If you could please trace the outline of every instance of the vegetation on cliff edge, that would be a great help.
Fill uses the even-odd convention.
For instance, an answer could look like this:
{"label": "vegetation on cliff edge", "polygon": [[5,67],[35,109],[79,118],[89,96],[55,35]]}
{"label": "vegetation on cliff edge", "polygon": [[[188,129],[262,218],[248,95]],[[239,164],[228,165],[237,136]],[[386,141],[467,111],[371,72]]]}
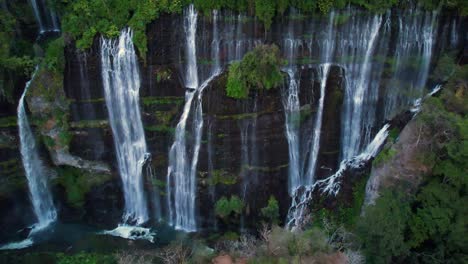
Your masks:
{"label": "vegetation on cliff edge", "polygon": [[238,99],[243,99],[247,98],[251,89],[268,90],[279,86],[283,80],[283,76],[281,72],[281,66],[285,63],[281,58],[279,48],[275,45],[259,45],[245,55],[241,61],[232,63],[229,68],[229,72],[226,89],[227,96]]}

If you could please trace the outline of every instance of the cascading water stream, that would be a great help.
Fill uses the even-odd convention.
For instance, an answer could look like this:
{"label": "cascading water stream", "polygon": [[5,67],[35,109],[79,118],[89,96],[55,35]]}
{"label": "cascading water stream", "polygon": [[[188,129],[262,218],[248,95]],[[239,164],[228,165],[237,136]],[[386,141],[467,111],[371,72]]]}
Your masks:
{"label": "cascading water stream", "polygon": [[47,6],[46,4],[46,0],[30,0],[32,8],[33,8],[34,14],[39,25],[40,34],[42,34],[46,32],[59,32],[60,30],[58,19],[58,18],[54,11],[50,10]]}
{"label": "cascading water stream", "polygon": [[[368,180],[366,184],[366,188],[363,209],[366,205],[374,204],[379,195],[378,191],[381,180],[378,174],[371,173],[371,175]],[[418,114],[421,109],[421,105],[424,100],[432,96],[438,92],[442,89],[442,84],[437,84],[430,92],[423,97],[418,99],[414,100],[412,108],[409,110],[413,113],[413,117]],[[368,150],[369,155],[377,153],[378,147],[374,145],[373,147],[369,147]]]}
{"label": "cascading water stream", "polygon": [[[34,229],[41,229],[46,227],[57,219],[57,214],[50,191],[48,186],[47,171],[42,161],[39,156],[35,138],[28,121],[24,104],[25,96],[29,88],[30,82],[29,80],[19,101],[18,110],[18,124],[20,139],[20,151],[26,176],[28,180],[28,185],[34,212],[37,218],[38,222]],[[35,74],[31,77],[34,78]]]}
{"label": "cascading water stream", "polygon": [[[395,50],[395,59],[393,73],[386,90],[384,114],[385,119],[389,120],[396,114],[409,107],[415,99],[421,97],[427,80],[432,54],[432,50],[435,37],[434,25],[437,18],[437,12],[425,12],[418,9],[409,9],[399,16],[398,21],[398,31],[397,44]],[[417,67],[417,74],[415,74],[411,67]],[[395,89],[395,87],[405,87],[405,89]]]}
{"label": "cascading water stream", "polygon": [[330,176],[324,179],[316,181],[314,184],[296,189],[293,197],[292,204],[289,209],[286,223],[286,227],[292,230],[299,228],[304,224],[303,222],[308,211],[308,207],[313,198],[313,194],[315,190],[321,190],[321,193],[326,194],[337,195],[341,187],[339,179],[340,180],[348,169],[361,167],[375,157],[388,136],[390,124],[385,124],[380,130],[369,144],[364,151],[350,159],[344,160],[341,163],[337,172]]}
{"label": "cascading water stream", "polygon": [[334,32],[334,18],[335,14],[333,10],[330,13],[329,23],[327,31],[327,35],[322,44],[322,64],[319,69],[320,79],[320,95],[314,128],[313,137],[310,156],[309,161],[308,169],[305,176],[304,185],[310,185],[314,183],[315,179],[315,174],[317,161],[320,145],[320,139],[321,133],[323,112],[325,96],[326,91],[325,90],[327,82],[329,71],[331,65],[330,62],[332,58],[334,49],[334,41],[335,37]]}
{"label": "cascading water stream", "polygon": [[362,138],[365,133],[365,128],[368,124],[364,119],[364,105],[365,97],[370,86],[370,79],[372,66],[370,62],[372,54],[375,49],[377,39],[382,21],[382,15],[376,15],[366,29],[368,40],[366,44],[364,58],[362,65],[360,66],[358,78],[354,85],[348,81],[347,90],[346,94],[350,107],[347,109],[350,113],[345,114],[342,152],[343,159],[349,159],[355,155],[360,151],[362,143]]}
{"label": "cascading water stream", "polygon": [[[203,124],[202,107],[202,91],[220,72],[218,71],[207,80],[196,90],[188,90],[186,93],[186,99],[182,115],[176,128],[175,139],[169,153],[169,163],[167,179],[167,192],[169,216],[169,223],[179,230],[183,230],[187,232],[192,232],[196,231],[195,201],[196,195],[196,170],[201,139],[201,135]],[[194,107],[196,112],[193,122],[193,130],[195,142],[191,158],[187,150],[186,133],[186,128],[187,122],[194,98],[196,102]],[[199,95],[195,98],[197,91]]]}
{"label": "cascading water stream", "polygon": [[37,71],[37,68],[30,81],[27,82],[23,93],[19,101],[17,110],[18,118],[18,125],[20,141],[20,149],[22,161],[27,181],[31,202],[33,207],[33,211],[37,221],[33,226],[28,238],[20,242],[14,242],[0,247],[0,250],[18,249],[31,246],[33,242],[31,235],[46,228],[57,219],[57,213],[49,187],[48,180],[48,172],[39,155],[36,141],[27,117],[25,102],[25,97],[31,82],[34,78]]}
{"label": "cascading water stream", "polygon": [[[167,178],[167,193],[168,213],[169,223],[177,229],[189,232],[193,232],[197,230],[196,211],[196,204],[195,204],[197,180],[196,176],[203,124],[203,116],[202,101],[203,91],[214,78],[220,74],[219,54],[215,52],[212,53],[214,64],[208,78],[199,86],[198,67],[196,53],[196,45],[197,13],[193,5],[190,5],[184,13],[184,27],[186,35],[186,51],[187,61],[185,81],[185,85],[187,89],[185,95],[185,103],[182,114],[176,128],[175,139],[169,153],[169,164]],[[191,151],[189,151],[186,136],[187,128],[187,124],[192,108],[196,111],[193,115],[192,125],[193,145]],[[219,40],[212,43],[214,50],[219,49]],[[213,14],[217,17],[217,12]],[[218,27],[213,27],[216,31]]]}
{"label": "cascading water stream", "polygon": [[102,77],[104,86],[105,98],[114,140],[117,161],[123,187],[125,204],[123,218],[123,224],[134,224],[139,225],[145,223],[149,218],[148,213],[148,209],[143,186],[143,172],[142,170],[147,152],[147,148],[145,138],[139,107],[139,98],[140,80],[137,59],[132,41],[132,31],[129,29],[124,29],[117,40],[101,39],[101,49]]}

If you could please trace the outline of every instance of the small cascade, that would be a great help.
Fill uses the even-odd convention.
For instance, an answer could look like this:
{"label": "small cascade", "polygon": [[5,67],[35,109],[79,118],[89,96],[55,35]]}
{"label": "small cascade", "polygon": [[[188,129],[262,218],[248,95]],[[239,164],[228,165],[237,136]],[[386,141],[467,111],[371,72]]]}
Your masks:
{"label": "small cascade", "polygon": [[102,77],[104,86],[105,98],[112,130],[118,166],[124,192],[125,204],[123,218],[123,223],[131,225],[133,224],[140,225],[144,223],[149,219],[148,210],[145,193],[143,186],[143,167],[147,154],[147,149],[139,106],[139,99],[140,79],[137,59],[132,41],[132,31],[129,29],[124,29],[121,33],[119,38],[115,40],[101,39],[101,49]]}
{"label": "small cascade", "polygon": [[46,4],[47,0],[30,0],[32,8],[33,8],[34,14],[39,25],[40,34],[42,34],[48,32],[60,32],[60,27],[58,18],[54,11],[48,8]]}
{"label": "small cascade", "polygon": [[336,173],[324,179],[316,181],[314,184],[301,188],[297,188],[294,193],[292,200],[292,204],[289,209],[287,218],[286,227],[292,230],[299,228],[304,224],[306,214],[308,214],[308,207],[313,198],[313,194],[315,190],[320,190],[322,194],[337,195],[341,187],[340,179],[343,177],[345,172],[350,169],[363,167],[374,157],[375,157],[388,136],[390,125],[386,124],[381,129],[363,152],[349,159],[342,161],[338,170]]}
{"label": "small cascade", "polygon": [[[35,229],[43,229],[49,225],[57,219],[57,214],[48,185],[48,173],[39,155],[34,135],[32,131],[26,114],[25,101],[25,97],[31,81],[29,81],[26,85],[24,92],[19,101],[18,110],[18,124],[20,139],[20,151],[26,176],[28,181],[28,185],[34,212],[37,218],[38,223],[36,224]],[[35,73],[32,78],[33,80]]]}
{"label": "small cascade", "polygon": [[[393,74],[386,90],[385,105],[384,111],[385,119],[389,120],[396,114],[409,107],[415,99],[421,97],[428,77],[429,69],[432,56],[432,49],[434,44],[436,31],[434,27],[437,17],[437,13],[433,12],[423,11],[419,9],[409,9],[398,16],[398,33],[397,44],[395,50],[395,60],[393,68]],[[395,87],[404,87],[404,89],[395,89]]]}
{"label": "small cascade", "polygon": [[[196,210],[195,202],[196,196],[198,159],[201,142],[203,123],[203,117],[202,100],[203,92],[210,82],[221,73],[220,64],[214,63],[209,76],[200,86],[199,83],[196,40],[197,18],[198,14],[192,4],[184,11],[184,28],[186,35],[186,44],[185,48],[186,52],[187,62],[185,74],[185,85],[187,89],[185,95],[185,103],[182,114],[176,128],[175,139],[169,153],[169,164],[167,178],[167,196],[169,224],[173,226],[178,230],[189,232],[197,231]],[[192,142],[187,142],[187,122],[192,111],[194,111],[191,127]],[[213,60],[219,62],[219,53],[212,52]],[[214,50],[219,49],[219,41],[213,41]],[[212,14],[217,17],[217,11]],[[217,30],[217,26],[214,26],[214,30]]]}
{"label": "small cascade", "polygon": [[[378,189],[380,182],[380,178],[375,174],[371,174],[371,176],[368,180],[366,184],[366,189],[365,193],[364,206],[366,206],[370,204],[374,204],[375,200],[378,198]],[[413,117],[419,113],[422,103],[422,101],[430,97],[431,97],[442,89],[442,84],[437,84],[430,92],[423,97],[418,99],[414,100],[412,108],[409,110],[413,113]],[[368,156],[378,152],[378,148],[377,143],[373,146],[368,148]]]}

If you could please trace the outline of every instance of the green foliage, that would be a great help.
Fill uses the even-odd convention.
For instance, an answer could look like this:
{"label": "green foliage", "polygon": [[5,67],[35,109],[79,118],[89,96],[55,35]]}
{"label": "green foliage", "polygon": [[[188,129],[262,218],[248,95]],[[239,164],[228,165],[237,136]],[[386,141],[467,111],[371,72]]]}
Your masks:
{"label": "green foliage", "polygon": [[375,159],[373,164],[377,166],[382,164],[388,161],[396,155],[396,150],[390,146],[385,148],[384,148],[377,156]]}
{"label": "green foliage", "polygon": [[455,63],[454,58],[448,54],[443,54],[439,59],[431,77],[436,81],[438,82],[445,81],[456,71],[459,66]]}
{"label": "green foliage", "polygon": [[359,225],[359,234],[363,242],[363,247],[369,262],[374,263],[387,263],[391,261],[403,263],[464,263],[468,257],[466,250],[468,230],[465,219],[468,212],[466,205],[468,201],[467,193],[468,181],[468,135],[468,120],[462,109],[442,101],[451,102],[455,100],[466,100],[466,95],[459,89],[465,89],[465,80],[460,76],[467,76],[465,71],[461,68],[456,70],[442,91],[441,98],[430,98],[424,103],[418,122],[425,134],[423,143],[430,146],[424,155],[430,157],[428,164],[433,166],[432,172],[424,177],[424,181],[422,185],[417,191],[414,199],[408,199],[408,195],[403,194],[399,185],[395,187],[401,191],[386,192],[377,200],[375,205],[367,208],[364,216]]}
{"label": "green foliage", "polygon": [[29,75],[32,71],[34,67],[34,62],[32,58],[32,41],[22,38],[16,31],[20,23],[25,23],[28,19],[28,12],[22,12],[25,7],[19,6],[22,4],[11,0],[10,9],[0,9],[0,100],[5,99],[11,103],[13,99],[13,95],[14,83],[17,77],[21,77],[23,75]]}
{"label": "green foliage", "polygon": [[229,67],[229,72],[227,84],[226,88],[227,96],[238,99],[244,99],[248,97],[248,93],[249,91],[247,86],[246,85],[244,80],[242,79],[243,73],[241,69],[241,62],[233,62]]}
{"label": "green foliage", "polygon": [[278,47],[274,45],[259,45],[253,50],[247,53],[240,62],[236,62],[230,65],[228,79],[226,88],[227,96],[238,99],[243,99],[247,97],[251,88],[255,88],[261,90],[265,89],[268,90],[277,87],[282,83],[283,77],[281,71],[281,67],[284,63],[280,56],[280,52]]}
{"label": "green foliage", "polygon": [[56,183],[64,188],[66,193],[67,201],[70,205],[76,208],[82,208],[85,202],[85,198],[86,194],[90,191],[92,187],[100,184],[104,182],[110,178],[110,175],[98,174],[92,174],[88,173],[76,168],[63,166],[58,168],[57,169],[58,176],[55,182]]}
{"label": "green foliage", "polygon": [[255,0],[255,13],[258,18],[262,21],[264,25],[266,30],[267,30],[271,27],[272,21],[276,11],[275,8],[275,2],[273,2],[269,0]]}
{"label": "green foliage", "polygon": [[228,171],[221,169],[217,169],[219,170],[213,170],[211,173],[211,178],[208,179],[208,184],[213,186],[219,184],[228,185],[232,185],[236,183],[237,182],[237,178],[233,175],[229,174],[229,172]]}
{"label": "green foliage", "polygon": [[43,60],[43,66],[52,71],[58,72],[59,73],[63,73],[65,63],[64,50],[64,41],[63,37],[54,40],[48,43],[44,59]]}
{"label": "green foliage", "polygon": [[364,7],[364,8],[373,12],[379,13],[383,13],[387,11],[389,9],[395,6],[399,3],[399,0],[352,0],[351,3]]}
{"label": "green foliage", "polygon": [[167,0],[104,0],[100,1],[88,0],[67,1],[65,0],[54,0],[52,1],[61,12],[62,29],[76,39],[76,44],[78,48],[85,49],[91,46],[95,36],[99,33],[106,37],[113,38],[118,36],[120,30],[127,26],[131,27],[134,32],[133,41],[139,52],[141,57],[144,58],[147,51],[146,25],[155,19],[163,12],[176,13],[180,12],[186,1],[180,0],[173,1]]}
{"label": "green foliage", "polygon": [[267,254],[279,257],[294,257],[311,256],[322,253],[326,253],[330,250],[327,237],[322,230],[315,228],[308,229],[304,231],[298,231],[292,232],[289,230],[274,225],[268,235],[266,239]]}
{"label": "green foliage", "polygon": [[221,240],[224,240],[235,241],[239,239],[239,234],[235,233],[237,232],[227,231],[229,232],[224,233],[221,238]]}
{"label": "green foliage", "polygon": [[215,207],[215,214],[222,218],[226,218],[232,214],[239,215],[242,211],[244,207],[244,202],[237,196],[235,195],[230,197],[230,199],[227,198],[223,196],[221,199],[216,202]]}
{"label": "green foliage", "polygon": [[360,223],[358,224],[357,229],[363,244],[364,250],[367,260],[371,263],[391,263],[394,258],[400,256],[404,256],[408,254],[408,247],[405,243],[405,235],[406,225],[408,221],[411,210],[408,198],[399,192],[384,192],[378,200],[375,205],[366,208],[365,215]]}
{"label": "green foliage", "polygon": [[278,202],[274,196],[270,196],[267,206],[261,209],[261,213],[263,217],[265,217],[268,221],[269,223],[274,224],[278,224],[279,220],[279,206]]}
{"label": "green foliage", "polygon": [[114,257],[110,255],[106,255],[89,253],[80,253],[73,255],[71,255],[60,253],[57,254],[57,259],[56,263],[59,264],[117,264],[117,262],[114,258]]}
{"label": "green foliage", "polygon": [[468,64],[463,66],[457,66],[453,74],[446,84],[443,86],[444,88],[441,98],[444,104],[448,111],[456,113],[460,115],[467,115],[468,113]]}

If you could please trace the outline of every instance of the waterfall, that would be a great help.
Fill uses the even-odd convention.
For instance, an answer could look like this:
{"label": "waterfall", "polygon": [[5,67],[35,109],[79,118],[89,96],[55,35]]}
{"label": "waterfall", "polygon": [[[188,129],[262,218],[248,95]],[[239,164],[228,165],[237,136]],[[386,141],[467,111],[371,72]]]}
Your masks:
{"label": "waterfall", "polygon": [[290,194],[295,189],[302,184],[300,160],[300,113],[299,90],[299,77],[297,67],[295,63],[298,48],[302,44],[301,40],[295,38],[294,31],[294,26],[292,22],[289,23],[287,36],[284,41],[284,48],[285,56],[288,62],[285,70],[288,75],[288,87],[283,93],[283,105],[285,113],[285,120],[286,136],[288,144],[289,163],[288,172],[288,189]]}
{"label": "waterfall", "polygon": [[[187,90],[185,97],[185,103],[182,115],[176,127],[175,140],[169,152],[169,164],[167,178],[167,196],[169,215],[169,223],[179,230],[190,232],[196,231],[195,201],[196,195],[196,172],[203,124],[202,107],[202,90],[220,73],[217,72],[203,83],[197,90]],[[187,120],[189,116],[195,96],[198,91],[195,106],[195,116],[193,120],[193,124],[194,144],[192,153],[187,152],[186,131]],[[189,154],[193,154],[191,158]]]}
{"label": "waterfall", "polygon": [[[301,151],[301,138],[300,133],[301,129],[300,118],[299,86],[298,67],[295,63],[295,58],[298,48],[303,45],[302,40],[294,38],[292,23],[290,24],[288,34],[284,42],[285,55],[288,61],[288,65],[285,70],[288,75],[288,88],[283,94],[283,104],[285,111],[285,119],[286,135],[289,151],[289,193],[293,194],[298,187],[312,184],[314,180],[317,159],[320,146],[320,138],[325,95],[326,84],[334,49],[334,40],[335,36],[334,27],[334,19],[335,13],[332,11],[329,18],[326,33],[321,44],[322,63],[319,67],[320,83],[320,96],[317,108],[317,113],[315,117],[314,128],[312,135],[305,135],[303,140],[310,143],[305,150]],[[305,158],[310,151],[309,158]]]}
{"label": "waterfall", "polygon": [[186,54],[187,64],[185,80],[185,86],[188,88],[197,88],[199,83],[198,76],[198,72],[196,52],[196,38],[197,20],[198,14],[195,9],[193,5],[190,5],[184,14],[184,28],[186,36]]}
{"label": "waterfall", "polygon": [[4,245],[0,245],[0,250],[12,250],[30,247],[34,244],[33,235],[44,229],[57,220],[57,213],[49,187],[48,181],[49,173],[39,156],[37,144],[32,130],[27,117],[25,103],[25,97],[31,82],[34,78],[38,69],[37,67],[31,79],[26,83],[24,91],[20,98],[17,110],[18,126],[20,141],[20,150],[23,166],[27,180],[30,198],[37,223],[33,225],[31,230],[27,238],[18,242],[12,242]]}
{"label": "waterfall", "polygon": [[[389,85],[387,85],[384,112],[385,117],[388,121],[396,114],[409,107],[416,98],[421,97],[425,85],[427,80],[432,54],[432,49],[435,37],[435,33],[434,25],[437,15],[435,12],[424,12],[418,9],[409,9],[398,16],[398,31],[397,44],[395,50],[393,72]],[[406,89],[395,89],[395,87],[403,87]]]}
{"label": "waterfall", "polygon": [[46,4],[46,0],[30,0],[32,8],[33,8],[34,14],[39,25],[40,34],[42,34],[46,32],[59,32],[60,30],[58,19],[58,18],[54,11],[50,10],[47,6]]}
{"label": "waterfall", "polygon": [[[371,57],[375,52],[377,39],[382,22],[382,15],[376,15],[363,23],[358,21],[355,25],[352,22],[352,26],[358,26],[360,33],[357,29],[349,31],[352,34],[356,34],[358,39],[352,39],[352,44],[357,46],[357,49],[351,50],[351,56],[355,60],[364,58],[362,62],[354,61],[351,64],[345,65],[346,73],[346,80],[345,103],[343,114],[342,143],[342,159],[349,159],[359,153],[362,147],[370,137],[370,129],[373,124],[372,116],[368,116],[376,109],[369,108],[370,104],[375,103],[369,101],[378,90],[378,84],[373,83],[371,71],[373,69],[371,61]],[[340,49],[349,49],[346,43],[340,43]]]}
{"label": "waterfall", "polygon": [[137,59],[132,41],[133,32],[129,29],[124,29],[121,33],[119,38],[115,40],[101,39],[101,50],[102,76],[106,103],[112,130],[119,172],[122,182],[123,187],[125,204],[123,218],[123,223],[134,224],[139,225],[145,223],[148,219],[147,203],[143,186],[143,173],[142,168],[145,161],[145,156],[147,149],[145,138],[139,107],[139,99],[140,79]]}
{"label": "waterfall", "polygon": [[[186,35],[186,45],[185,47],[187,60],[185,81],[185,85],[187,89],[185,95],[185,103],[182,114],[176,128],[175,139],[169,153],[169,164],[167,178],[167,196],[169,225],[170,223],[176,229],[191,232],[196,231],[197,227],[196,218],[196,208],[195,204],[197,181],[196,176],[203,124],[203,118],[202,99],[203,91],[214,78],[221,73],[219,63],[215,63],[208,78],[199,86],[198,67],[196,53],[196,45],[197,13],[193,5],[191,5],[184,11],[184,28]],[[186,138],[187,124],[192,108],[194,109],[191,132],[193,136],[192,149],[189,150],[189,145]],[[219,61],[218,53],[212,52],[213,61]],[[219,47],[219,41],[213,41],[212,45]]]}
{"label": "waterfall", "polygon": [[[27,118],[25,104],[25,97],[31,81],[28,81],[26,85],[25,89],[19,101],[18,109],[18,124],[20,140],[20,149],[23,165],[28,182],[30,196],[34,212],[38,222],[33,230],[39,230],[46,227],[57,219],[57,214],[49,188],[48,183],[48,173],[39,155],[34,135]],[[35,72],[32,78],[34,78]]]}
{"label": "waterfall", "polygon": [[289,165],[288,169],[289,181],[288,188],[290,193],[299,186],[301,185],[299,153],[299,121],[300,109],[298,91],[298,83],[299,81],[296,74],[295,69],[286,69],[289,77],[289,83],[287,91],[286,99],[283,103],[285,110],[285,118],[286,136],[288,144],[289,154]]}
{"label": "waterfall", "polygon": [[325,91],[328,75],[330,67],[330,62],[333,55],[334,45],[334,11],[331,11],[329,21],[326,38],[323,40],[321,53],[322,55],[322,64],[319,69],[320,81],[320,96],[318,104],[318,108],[314,126],[313,139],[312,143],[308,169],[306,175],[304,184],[307,185],[313,184],[314,182],[317,161],[320,145],[320,138],[321,132],[323,111],[324,105],[325,95]]}

